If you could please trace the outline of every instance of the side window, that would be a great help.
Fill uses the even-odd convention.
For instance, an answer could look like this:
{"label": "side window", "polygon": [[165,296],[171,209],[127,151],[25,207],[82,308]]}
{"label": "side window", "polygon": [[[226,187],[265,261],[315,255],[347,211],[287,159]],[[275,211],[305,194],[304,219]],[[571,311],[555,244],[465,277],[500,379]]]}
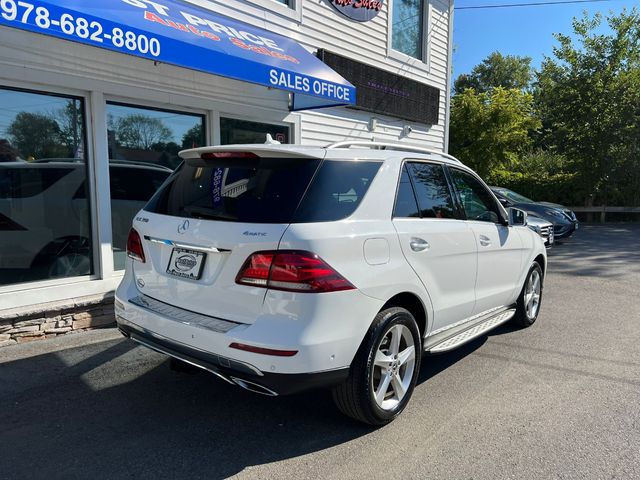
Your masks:
{"label": "side window", "polygon": [[420,214],[415,196],[407,168],[406,164],[403,166],[393,216],[397,218],[413,218],[411,217],[419,218]]}
{"label": "side window", "polygon": [[451,192],[442,165],[426,163],[409,163],[407,164],[415,189],[421,218],[435,218],[444,219],[456,217]]}
{"label": "side window", "polygon": [[468,220],[484,221],[488,222],[497,223],[500,221],[500,211],[496,202],[488,190],[477,178],[470,174],[461,170],[452,168],[451,171],[453,181],[459,195],[465,213]]}

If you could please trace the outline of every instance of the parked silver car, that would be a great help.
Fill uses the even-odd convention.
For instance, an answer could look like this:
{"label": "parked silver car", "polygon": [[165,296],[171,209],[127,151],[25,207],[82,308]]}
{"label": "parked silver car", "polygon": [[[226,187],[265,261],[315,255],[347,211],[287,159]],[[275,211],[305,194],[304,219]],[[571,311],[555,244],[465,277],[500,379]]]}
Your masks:
{"label": "parked silver car", "polygon": [[527,218],[527,223],[528,227],[540,235],[544,241],[545,246],[548,248],[554,244],[555,240],[554,227],[552,223],[534,215],[529,214]]}

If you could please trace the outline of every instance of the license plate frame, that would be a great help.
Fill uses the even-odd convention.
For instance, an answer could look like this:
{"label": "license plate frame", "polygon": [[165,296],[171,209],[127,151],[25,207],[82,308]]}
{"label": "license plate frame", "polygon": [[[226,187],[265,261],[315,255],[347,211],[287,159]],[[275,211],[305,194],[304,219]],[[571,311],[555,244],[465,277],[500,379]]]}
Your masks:
{"label": "license plate frame", "polygon": [[201,279],[206,260],[207,254],[204,252],[178,247],[174,247],[172,251],[166,271],[167,274],[177,277],[196,281]]}

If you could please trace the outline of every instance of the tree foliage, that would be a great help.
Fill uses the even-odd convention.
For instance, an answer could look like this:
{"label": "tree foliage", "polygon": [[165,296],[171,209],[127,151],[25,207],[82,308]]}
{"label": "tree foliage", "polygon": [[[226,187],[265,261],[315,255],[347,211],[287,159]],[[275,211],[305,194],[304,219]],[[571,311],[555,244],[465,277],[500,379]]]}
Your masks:
{"label": "tree foliage", "polygon": [[33,159],[65,157],[69,156],[69,149],[66,143],[59,124],[54,119],[47,115],[27,112],[19,112],[6,130],[12,140],[12,144],[20,153],[24,159],[35,158]]}
{"label": "tree foliage", "polygon": [[492,53],[479,64],[474,67],[470,74],[462,74],[454,81],[454,92],[457,94],[463,93],[465,89],[472,88],[478,93],[490,92],[493,88],[500,87],[507,89],[514,89],[523,90],[529,87],[533,77],[533,70],[531,66],[531,57],[504,55],[497,51]]}
{"label": "tree foliage", "polygon": [[545,58],[532,84],[529,58],[503,56],[496,52],[488,57],[469,74],[457,79],[451,109],[450,150],[494,183],[510,187],[536,199],[576,205],[585,204],[635,206],[640,205],[640,11],[635,8],[604,18],[599,15],[574,19],[572,34],[555,34],[558,42],[551,56]]}
{"label": "tree foliage", "polygon": [[597,33],[603,19],[599,14],[590,19],[586,16],[573,22],[573,37],[565,34],[556,34],[559,44],[553,51],[554,57],[545,59],[537,76],[536,103],[545,128],[539,143],[567,156],[580,178],[580,185],[588,195],[592,195],[600,202],[621,201],[623,196],[638,205],[640,185],[640,14],[636,8],[606,19],[611,34]]}
{"label": "tree foliage", "polygon": [[150,150],[154,144],[169,142],[173,136],[172,132],[160,119],[154,118],[141,114],[132,114],[111,121],[111,127],[115,132],[118,143],[122,146],[128,148],[146,150]]}
{"label": "tree foliage", "polygon": [[195,148],[199,147],[204,146],[205,142],[204,130],[201,124],[196,124],[191,128],[183,135],[182,142],[182,148],[185,149]]}
{"label": "tree foliage", "polygon": [[520,156],[528,150],[532,143],[530,132],[540,126],[539,120],[533,114],[533,95],[517,89],[505,89],[497,86],[489,92],[479,93],[472,89],[467,89],[463,92],[454,96],[452,102],[450,125],[450,151],[468,165],[475,169],[480,175],[487,176],[494,170],[511,168],[517,163]]}

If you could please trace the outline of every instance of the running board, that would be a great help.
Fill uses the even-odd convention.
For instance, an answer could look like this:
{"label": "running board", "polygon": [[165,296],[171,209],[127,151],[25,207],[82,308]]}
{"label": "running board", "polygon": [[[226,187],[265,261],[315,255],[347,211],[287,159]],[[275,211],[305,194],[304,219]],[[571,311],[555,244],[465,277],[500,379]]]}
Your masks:
{"label": "running board", "polygon": [[478,324],[452,337],[446,339],[427,350],[432,353],[440,353],[452,350],[472,340],[508,321],[515,315],[516,309],[509,309]]}

